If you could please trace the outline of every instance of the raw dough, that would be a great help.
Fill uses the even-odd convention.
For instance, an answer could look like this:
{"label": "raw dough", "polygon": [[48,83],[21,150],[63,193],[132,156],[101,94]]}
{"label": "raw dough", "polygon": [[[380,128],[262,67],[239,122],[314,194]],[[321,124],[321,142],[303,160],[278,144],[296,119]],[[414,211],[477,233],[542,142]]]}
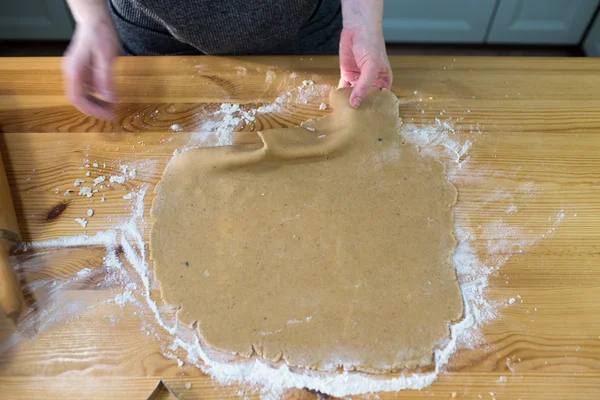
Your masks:
{"label": "raw dough", "polygon": [[446,180],[444,165],[420,154],[416,146],[404,143],[399,135],[398,100],[390,91],[373,90],[359,110],[348,107],[349,89],[332,92],[332,115],[298,128],[269,130],[259,133],[265,145],[259,149],[224,147],[196,149],[174,155],[159,183],[153,209],[154,225],[150,236],[156,276],[166,303],[181,307],[177,316],[185,325],[197,322],[202,339],[213,348],[249,357],[254,353],[273,361],[285,360],[289,365],[324,370],[342,368],[376,373],[432,365],[433,351],[449,334],[449,323],[462,315],[462,301],[451,256],[455,246],[452,207],[456,199],[456,188]]}

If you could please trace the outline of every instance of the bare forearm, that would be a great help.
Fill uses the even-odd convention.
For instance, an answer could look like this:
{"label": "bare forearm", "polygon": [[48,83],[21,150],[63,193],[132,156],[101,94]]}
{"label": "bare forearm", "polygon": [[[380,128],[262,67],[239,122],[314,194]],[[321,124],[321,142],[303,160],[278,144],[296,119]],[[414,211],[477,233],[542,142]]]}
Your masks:
{"label": "bare forearm", "polygon": [[94,24],[100,21],[104,21],[106,22],[110,21],[106,0],[67,0],[67,2],[75,19],[78,24]]}
{"label": "bare forearm", "polygon": [[382,23],[383,11],[383,0],[341,0],[342,6],[343,23],[345,28],[356,28],[360,27],[365,28],[380,28]]}

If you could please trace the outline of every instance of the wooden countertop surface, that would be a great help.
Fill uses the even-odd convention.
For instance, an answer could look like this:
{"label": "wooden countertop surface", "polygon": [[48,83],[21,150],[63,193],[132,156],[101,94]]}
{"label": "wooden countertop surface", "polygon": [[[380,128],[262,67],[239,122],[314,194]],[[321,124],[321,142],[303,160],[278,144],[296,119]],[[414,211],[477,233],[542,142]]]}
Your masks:
{"label": "wooden countertop surface", "polygon": [[[514,245],[500,246],[497,255],[504,259],[502,268],[491,275],[486,298],[505,304],[508,298],[520,299],[513,304],[499,307],[499,316],[483,328],[485,343],[474,349],[463,349],[452,356],[447,369],[432,386],[421,391],[380,394],[384,398],[583,399],[600,398],[600,59],[392,57],[394,91],[402,101],[400,113],[406,123],[431,125],[436,117],[454,124],[457,140],[473,140],[468,167],[457,171],[455,183],[459,191],[456,219],[478,235],[472,245],[484,261],[491,242],[509,238]],[[80,114],[65,100],[59,59],[0,59],[0,148],[6,165],[24,240],[36,242],[107,229],[131,213],[131,203],[121,198],[134,186],[147,182],[151,193],[172,153],[198,136],[204,113],[214,111],[219,103],[243,103],[252,108],[267,104],[309,78],[317,84],[335,85],[340,77],[336,57],[165,57],[121,59],[116,70],[119,99],[116,121],[104,122]],[[29,291],[28,302],[39,301],[37,315],[30,316],[22,329],[31,335],[12,346],[14,327],[0,316],[0,397],[10,399],[56,398],[145,399],[161,377],[184,399],[237,397],[242,387],[218,385],[194,367],[163,357],[158,333],[147,326],[135,305],[99,304],[116,293],[102,286],[104,249],[83,247],[31,251],[13,258]],[[318,109],[327,96],[319,92],[307,101],[291,102],[277,112],[258,115],[255,121],[237,126],[236,130],[247,131],[293,125],[331,111]],[[99,193],[91,198],[63,194],[89,169],[94,176],[116,174],[121,163],[136,166],[138,177],[125,185],[105,188],[106,203],[100,203]],[[48,282],[72,280],[85,267],[94,272],[61,291],[53,292]],[[85,229],[73,221],[91,208],[96,212]],[[63,304],[97,305],[71,315]],[[309,391],[288,391],[287,397],[317,398]],[[49,219],[49,211],[66,201],[67,207],[59,216]],[[256,140],[251,133],[237,135],[239,142]],[[47,289],[52,296],[39,299],[36,290]],[[85,168],[85,164],[99,162],[98,170]],[[147,216],[152,199],[150,193],[145,199]],[[500,229],[488,229],[496,221],[503,221]],[[257,399],[259,395],[246,390],[246,396]]]}

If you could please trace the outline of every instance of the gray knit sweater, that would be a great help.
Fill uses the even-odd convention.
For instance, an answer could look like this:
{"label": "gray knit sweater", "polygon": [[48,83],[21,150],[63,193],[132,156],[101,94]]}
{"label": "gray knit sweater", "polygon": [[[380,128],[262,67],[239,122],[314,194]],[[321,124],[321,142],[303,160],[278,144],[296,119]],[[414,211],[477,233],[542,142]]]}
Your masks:
{"label": "gray knit sweater", "polygon": [[342,23],[340,0],[108,0],[115,24],[119,33],[124,53],[132,55],[186,55],[197,54],[220,55],[281,54],[337,54]]}

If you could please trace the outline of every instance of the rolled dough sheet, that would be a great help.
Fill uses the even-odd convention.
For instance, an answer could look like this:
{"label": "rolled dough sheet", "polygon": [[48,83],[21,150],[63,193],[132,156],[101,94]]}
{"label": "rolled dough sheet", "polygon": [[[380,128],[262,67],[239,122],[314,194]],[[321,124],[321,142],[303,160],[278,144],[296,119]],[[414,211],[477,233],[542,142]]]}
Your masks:
{"label": "rolled dough sheet", "polygon": [[268,130],[259,133],[264,145],[259,149],[242,149],[233,147],[199,148],[174,155],[157,187],[152,212],[151,250],[164,301],[179,308],[178,319],[189,326],[195,322],[204,341],[214,349],[249,357],[255,354],[272,361],[284,361],[293,366],[330,371],[339,368],[376,373],[433,365],[433,349],[449,336],[449,323],[462,315],[462,301],[451,256],[455,245],[452,208],[457,196],[454,186],[447,181],[443,164],[420,154],[417,148],[404,142],[399,135],[398,99],[389,91],[372,90],[359,110],[348,107],[349,89],[332,92],[333,114],[298,128]]}

